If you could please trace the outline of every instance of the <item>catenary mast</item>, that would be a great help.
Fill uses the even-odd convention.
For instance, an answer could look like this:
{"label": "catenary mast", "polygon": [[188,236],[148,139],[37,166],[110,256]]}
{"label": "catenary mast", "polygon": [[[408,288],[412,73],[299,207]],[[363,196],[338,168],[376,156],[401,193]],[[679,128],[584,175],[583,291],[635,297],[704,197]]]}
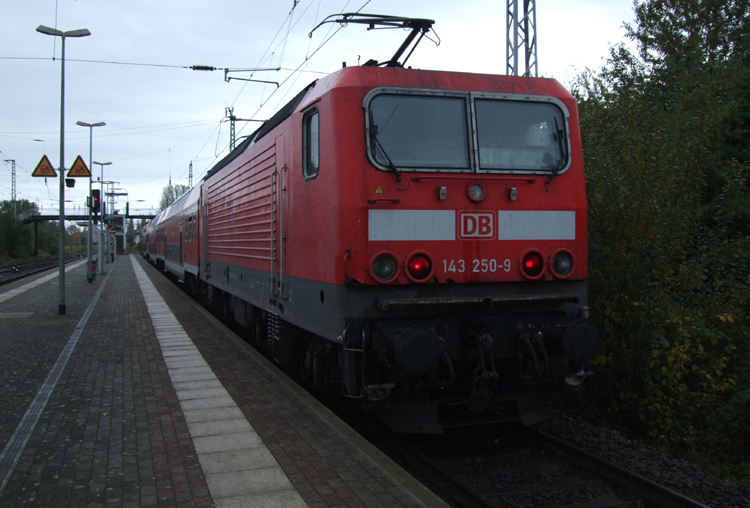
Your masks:
{"label": "catenary mast", "polygon": [[[506,23],[507,33],[506,56],[506,74],[511,75],[521,75],[529,77],[538,77],[536,25],[536,0],[507,0],[507,8]],[[523,4],[523,12],[519,10],[519,4]]]}

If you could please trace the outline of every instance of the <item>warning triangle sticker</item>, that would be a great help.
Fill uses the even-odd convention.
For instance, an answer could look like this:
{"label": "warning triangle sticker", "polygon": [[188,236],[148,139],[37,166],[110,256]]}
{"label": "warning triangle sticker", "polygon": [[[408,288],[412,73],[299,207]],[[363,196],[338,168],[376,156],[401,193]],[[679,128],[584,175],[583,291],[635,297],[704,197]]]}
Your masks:
{"label": "warning triangle sticker", "polygon": [[76,159],[73,165],[67,174],[67,178],[76,177],[91,177],[91,174],[80,155]]}
{"label": "warning triangle sticker", "polygon": [[42,158],[32,173],[32,177],[57,177],[57,172],[53,169],[52,165],[45,154]]}
{"label": "warning triangle sticker", "polygon": [[378,186],[375,191],[376,194],[383,194],[383,191],[381,187],[379,186]]}

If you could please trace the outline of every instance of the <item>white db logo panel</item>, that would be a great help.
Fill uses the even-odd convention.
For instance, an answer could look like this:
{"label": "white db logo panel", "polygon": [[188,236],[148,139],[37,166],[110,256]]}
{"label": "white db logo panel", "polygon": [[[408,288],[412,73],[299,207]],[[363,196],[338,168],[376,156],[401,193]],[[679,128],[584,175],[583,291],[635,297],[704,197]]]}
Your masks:
{"label": "white db logo panel", "polygon": [[495,212],[464,212],[462,211],[458,213],[459,223],[459,238],[464,239],[490,239],[495,238]]}

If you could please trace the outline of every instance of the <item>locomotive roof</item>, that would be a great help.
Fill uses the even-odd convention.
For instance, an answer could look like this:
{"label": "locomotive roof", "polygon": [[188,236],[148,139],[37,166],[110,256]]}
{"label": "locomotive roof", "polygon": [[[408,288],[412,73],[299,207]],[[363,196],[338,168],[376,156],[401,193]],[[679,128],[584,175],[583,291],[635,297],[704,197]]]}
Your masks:
{"label": "locomotive roof", "polygon": [[241,154],[252,144],[257,141],[292,114],[307,93],[310,88],[314,86],[315,80],[302,90],[296,96],[264,123],[211,169],[203,179],[206,180]]}
{"label": "locomotive roof", "polygon": [[310,90],[315,86],[315,94],[320,95],[334,88],[355,87],[370,88],[385,87],[496,93],[551,96],[563,100],[574,100],[572,96],[559,82],[552,78],[536,78],[502,75],[426,70],[397,67],[358,66],[343,68],[319,80],[313,81],[212,168],[202,180],[206,180],[235,159],[249,147],[294,113]]}
{"label": "locomotive roof", "polygon": [[361,66],[344,68],[319,80],[316,86],[316,91],[319,95],[333,88],[352,87],[372,88],[383,87],[493,93],[539,95],[551,96],[560,99],[573,99],[572,95],[554,78],[535,78],[516,76],[462,72],[427,70],[392,67]]}

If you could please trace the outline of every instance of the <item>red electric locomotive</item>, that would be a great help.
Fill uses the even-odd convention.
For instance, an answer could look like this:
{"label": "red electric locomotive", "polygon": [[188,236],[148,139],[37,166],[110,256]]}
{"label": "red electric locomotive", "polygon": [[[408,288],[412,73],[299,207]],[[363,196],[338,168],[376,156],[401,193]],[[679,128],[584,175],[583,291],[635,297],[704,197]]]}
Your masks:
{"label": "red electric locomotive", "polygon": [[[155,250],[165,269],[199,285],[209,301],[248,329],[279,363],[298,369],[311,384],[357,400],[397,431],[438,432],[446,425],[520,417],[526,423],[543,418],[554,379],[572,390],[581,385],[602,342],[587,313],[587,215],[583,164],[576,100],[554,79],[432,71],[369,65],[345,68],[311,84],[211,170],[202,183],[155,220],[149,234],[156,237]],[[556,357],[563,357],[567,374],[553,374]],[[188,236],[189,223],[199,226]]]}

